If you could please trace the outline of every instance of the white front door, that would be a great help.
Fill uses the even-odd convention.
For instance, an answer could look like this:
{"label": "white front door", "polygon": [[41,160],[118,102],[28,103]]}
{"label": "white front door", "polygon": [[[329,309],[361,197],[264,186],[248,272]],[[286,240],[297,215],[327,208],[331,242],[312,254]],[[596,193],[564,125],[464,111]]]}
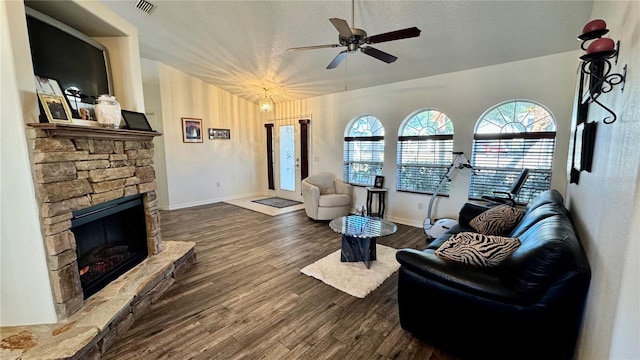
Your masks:
{"label": "white front door", "polygon": [[276,139],[275,144],[275,188],[277,197],[298,201],[302,201],[300,186],[300,163],[299,134],[299,128],[295,122],[289,123],[278,124],[275,135]]}

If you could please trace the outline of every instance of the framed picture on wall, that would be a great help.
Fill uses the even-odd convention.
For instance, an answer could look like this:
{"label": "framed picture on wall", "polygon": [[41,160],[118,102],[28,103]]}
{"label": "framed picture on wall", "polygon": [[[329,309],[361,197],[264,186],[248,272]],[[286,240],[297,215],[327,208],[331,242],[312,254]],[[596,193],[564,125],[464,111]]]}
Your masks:
{"label": "framed picture on wall", "polygon": [[584,171],[591,172],[597,127],[597,122],[584,122],[577,125],[575,131],[573,166],[576,171]]}
{"label": "framed picture on wall", "polygon": [[202,130],[202,119],[196,118],[188,118],[184,117],[181,118],[182,122],[183,138],[183,142],[188,143],[203,143]]}
{"label": "framed picture on wall", "polygon": [[230,139],[230,129],[221,129],[209,128],[208,130],[209,138],[210,140],[217,139]]}
{"label": "framed picture on wall", "polygon": [[584,171],[591,172],[594,150],[596,136],[597,122],[588,122],[589,101],[590,101],[589,90],[592,85],[588,76],[579,68],[579,77],[574,101],[574,105],[572,117],[572,137],[570,146],[572,146],[571,166],[569,170],[569,183],[579,184],[580,172]]}

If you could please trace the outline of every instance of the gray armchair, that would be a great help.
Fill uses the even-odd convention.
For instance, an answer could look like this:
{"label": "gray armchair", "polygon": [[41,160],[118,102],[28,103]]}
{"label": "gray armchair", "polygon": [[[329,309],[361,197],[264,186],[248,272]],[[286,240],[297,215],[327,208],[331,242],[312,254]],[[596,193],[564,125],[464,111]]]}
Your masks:
{"label": "gray armchair", "polygon": [[334,175],[329,173],[319,173],[310,176],[302,180],[301,184],[302,188],[302,195],[305,209],[307,216],[315,220],[331,220],[339,217],[348,215],[351,208],[352,190],[352,186],[334,177]]}

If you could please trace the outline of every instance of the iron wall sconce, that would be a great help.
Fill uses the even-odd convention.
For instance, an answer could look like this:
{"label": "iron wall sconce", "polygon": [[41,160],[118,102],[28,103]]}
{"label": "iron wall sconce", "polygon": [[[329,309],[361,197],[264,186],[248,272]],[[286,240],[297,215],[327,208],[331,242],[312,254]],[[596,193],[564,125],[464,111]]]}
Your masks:
{"label": "iron wall sconce", "polygon": [[603,119],[604,124],[611,124],[617,120],[617,115],[609,108],[600,102],[598,98],[601,94],[611,92],[616,85],[621,85],[621,93],[624,89],[624,84],[626,79],[627,65],[625,64],[621,73],[611,73],[612,67],[611,59],[617,65],[620,48],[620,41],[614,44],[613,40],[609,38],[601,38],[609,31],[604,20],[598,19],[587,23],[583,29],[583,33],[577,38],[582,42],[581,47],[587,53],[579,58],[582,59],[581,70],[588,82],[587,100],[579,99],[588,103],[595,103],[612,115]]}

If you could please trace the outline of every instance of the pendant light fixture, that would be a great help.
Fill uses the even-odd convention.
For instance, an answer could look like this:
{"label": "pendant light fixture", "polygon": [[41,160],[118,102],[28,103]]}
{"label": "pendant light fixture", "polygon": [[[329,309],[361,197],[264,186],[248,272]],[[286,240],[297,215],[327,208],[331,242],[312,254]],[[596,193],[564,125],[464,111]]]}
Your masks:
{"label": "pendant light fixture", "polygon": [[273,108],[273,103],[271,99],[267,96],[267,89],[263,87],[264,92],[264,96],[262,100],[260,100],[259,104],[259,108],[261,112],[268,112],[272,110]]}

